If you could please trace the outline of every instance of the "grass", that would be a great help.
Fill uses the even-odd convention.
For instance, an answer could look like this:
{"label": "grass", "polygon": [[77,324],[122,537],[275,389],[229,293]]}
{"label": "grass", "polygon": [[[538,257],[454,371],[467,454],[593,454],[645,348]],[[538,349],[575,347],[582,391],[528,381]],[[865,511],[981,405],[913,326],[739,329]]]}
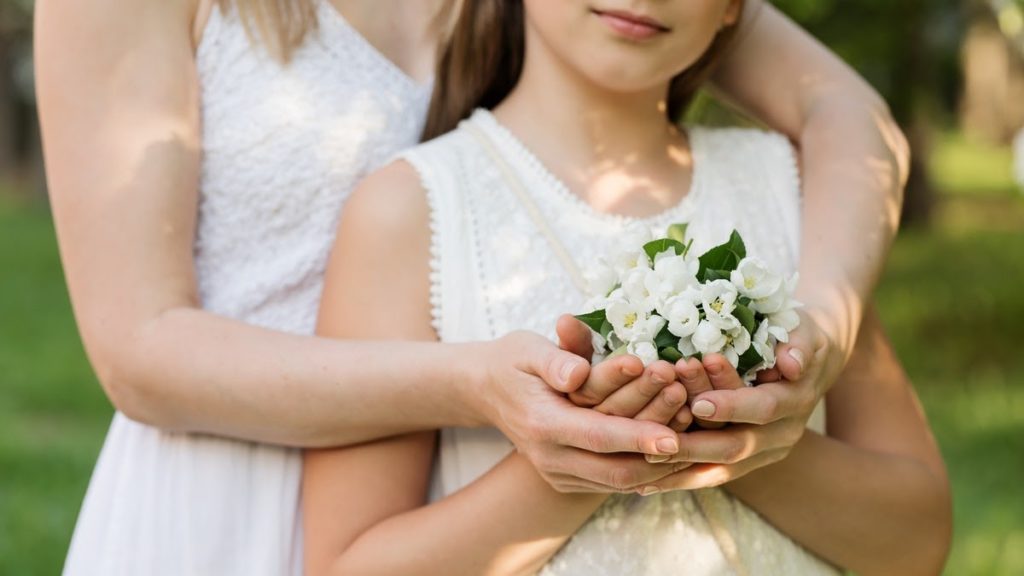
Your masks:
{"label": "grass", "polygon": [[[947,575],[1024,575],[1024,358],[1019,349],[1024,342],[1024,197],[1016,193],[1006,177],[1007,154],[977,149],[955,136],[940,139],[933,171],[944,193],[932,230],[907,232],[897,241],[879,295],[879,305],[897,351],[916,383],[946,459],[954,485],[956,537]],[[45,208],[0,191],[0,502],[0,574],[37,575],[58,574],[81,499],[112,412],[88,366],[75,329],[61,271],[51,222]]]}

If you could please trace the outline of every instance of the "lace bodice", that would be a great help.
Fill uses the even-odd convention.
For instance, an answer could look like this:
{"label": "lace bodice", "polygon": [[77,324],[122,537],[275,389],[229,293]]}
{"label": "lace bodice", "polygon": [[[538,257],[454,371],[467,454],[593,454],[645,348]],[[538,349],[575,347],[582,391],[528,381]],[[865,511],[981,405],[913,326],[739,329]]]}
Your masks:
{"label": "lace bodice", "polygon": [[[492,160],[465,126],[454,132],[403,154],[420,174],[432,212],[432,299],[435,327],[442,340],[450,342],[492,338],[521,328],[554,337],[554,323],[560,314],[580,310],[585,299]],[[543,571],[548,576],[578,575],[748,574],[835,574],[834,569],[799,547],[754,512],[719,489],[641,497],[636,495],[613,496],[581,529]],[[660,230],[675,222],[687,221],[699,252],[725,240],[735,227],[747,239],[748,251],[780,270],[796,270],[799,241],[799,185],[793,152],[783,136],[751,130],[690,130],[695,165],[691,190],[679,204],[641,222]],[[477,111],[468,122],[486,137],[517,176],[561,242],[583,268],[608,253],[635,219],[599,213],[575,196],[487,111]],[[513,448],[496,429],[445,429],[442,434],[432,493],[436,500],[459,489],[486,472]]]}
{"label": "lace bodice", "polygon": [[195,258],[204,308],[252,323],[300,333],[312,333],[326,259],[342,203],[357,181],[418,140],[429,101],[431,86],[417,84],[357,33],[326,0],[317,0],[319,28],[284,68],[253,44],[234,13],[213,12],[198,53],[197,62],[201,83],[203,137],[201,191]]}

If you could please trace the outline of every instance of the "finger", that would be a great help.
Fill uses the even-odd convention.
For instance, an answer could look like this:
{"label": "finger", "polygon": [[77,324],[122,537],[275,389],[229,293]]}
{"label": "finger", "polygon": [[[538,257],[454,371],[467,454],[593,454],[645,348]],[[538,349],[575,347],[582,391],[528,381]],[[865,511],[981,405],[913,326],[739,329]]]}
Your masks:
{"label": "finger", "polygon": [[776,423],[768,426],[740,425],[721,430],[701,430],[679,434],[680,448],[678,453],[670,458],[670,462],[683,461],[697,463],[734,464],[761,452],[786,447],[788,441],[792,440],[785,423]]}
{"label": "finger", "polygon": [[[689,399],[694,399],[703,393],[714,389],[702,362],[696,358],[677,362],[677,373],[687,389]],[[713,412],[703,405],[699,406],[697,412],[693,411],[693,405],[691,405],[691,414],[699,427],[708,428],[722,427],[717,423],[701,419],[699,411]]]}
{"label": "finger", "polygon": [[592,407],[601,404],[612,394],[644,374],[644,366],[640,359],[631,355],[623,355],[600,363],[592,367],[589,376],[584,384],[576,390],[570,393],[569,398],[577,406]]}
{"label": "finger", "polygon": [[568,393],[577,389],[585,383],[591,371],[590,362],[572,353],[559,349],[546,339],[538,337],[525,340],[529,343],[525,348],[525,371],[534,374],[542,379],[552,388],[563,393]]}
{"label": "finger", "polygon": [[756,387],[748,387],[738,390],[715,390],[705,393],[692,401],[691,408],[694,413],[707,420],[722,422],[765,424],[777,421],[783,418],[797,416],[813,408],[813,391],[807,389],[808,383],[786,382],[765,383]]}
{"label": "finger", "polygon": [[684,407],[686,399],[686,390],[680,382],[673,382],[666,386],[645,406],[636,414],[635,419],[650,421],[671,426],[674,418],[680,410]]}
{"label": "finger", "polygon": [[608,398],[594,409],[605,414],[634,418],[642,409],[653,401],[663,389],[675,380],[675,372],[672,365],[663,361],[659,361],[648,366],[640,377],[612,393]]}
{"label": "finger", "polygon": [[590,329],[583,323],[571,315],[565,314],[560,317],[556,324],[556,330],[559,340],[559,347],[590,361],[593,355],[592,336]]}
{"label": "finger", "polygon": [[619,454],[600,455],[581,450],[568,450],[561,454],[558,463],[559,470],[552,475],[557,481],[548,481],[554,485],[566,487],[572,486],[585,491],[607,493],[626,492],[633,491],[639,486],[656,482],[688,467],[690,463],[670,463],[652,464],[635,455]]}
{"label": "finger", "polygon": [[690,427],[694,420],[689,407],[684,405],[675,415],[669,425],[675,432],[685,432]]}
{"label": "finger", "polygon": [[779,382],[782,378],[781,372],[776,368],[765,369],[757,373],[756,383],[761,384],[771,382]]}
{"label": "finger", "polygon": [[657,423],[601,414],[595,410],[573,406],[571,408],[560,412],[557,418],[548,418],[538,423],[536,428],[546,430],[549,441],[564,446],[572,447],[596,453],[617,453],[622,452],[658,455],[673,455],[677,453],[679,444],[679,436],[668,427]]}
{"label": "finger", "polygon": [[676,363],[676,371],[679,379],[687,390],[688,398],[694,398],[703,393],[713,389],[702,364],[697,358],[692,358],[685,360],[681,360]]}
{"label": "finger", "polygon": [[713,389],[718,390],[727,390],[747,387],[738,373],[725,357],[720,354],[709,354],[701,361]]}
{"label": "finger", "polygon": [[739,463],[726,465],[718,464],[696,464],[688,468],[673,474],[651,484],[640,487],[636,492],[646,495],[677,490],[695,490],[720,486],[728,482],[735,480],[763,467],[776,463],[785,457],[785,450],[774,450],[758,454]]}

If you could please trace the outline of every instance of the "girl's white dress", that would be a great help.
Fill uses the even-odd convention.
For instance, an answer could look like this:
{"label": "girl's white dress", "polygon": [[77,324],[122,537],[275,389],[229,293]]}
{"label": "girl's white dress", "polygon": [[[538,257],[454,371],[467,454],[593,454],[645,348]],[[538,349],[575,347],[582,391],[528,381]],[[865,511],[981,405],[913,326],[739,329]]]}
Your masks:
{"label": "girl's white dress", "polygon": [[[319,29],[283,68],[250,40],[236,14],[214,10],[196,55],[202,103],[202,169],[195,257],[203,306],[213,312],[253,324],[300,334],[313,333],[325,264],[343,199],[360,179],[418,140],[432,87],[415,83],[364,40],[325,0],[318,0]],[[65,575],[144,576],[278,576],[301,573],[299,499],[301,461],[296,450],[213,437],[165,432],[133,421],[118,413],[114,418],[83,504],[64,570]]]}
{"label": "girl's white dress", "polygon": [[[490,339],[514,330],[525,329],[553,336],[553,320],[566,311],[580,310],[585,299],[509,182],[510,171],[580,268],[610,253],[628,226],[637,220],[597,212],[571,193],[490,113],[479,109],[460,129],[401,154],[419,173],[432,211],[431,291],[435,327],[444,342]],[[547,576],[649,576],[674,574],[713,575],[729,574],[774,575],[837,574],[833,568],[776,530],[755,512],[719,488],[642,497],[635,495],[612,496],[542,571]],[[689,222],[698,253],[726,240],[734,228],[744,236],[750,252],[778,270],[794,272],[798,258],[800,205],[798,173],[790,144],[780,135],[745,129],[693,129],[690,133],[695,165],[691,190],[678,205],[642,222],[661,230],[676,222]],[[439,499],[474,481],[514,448],[496,429],[446,429],[442,433],[431,498]],[[820,429],[824,422],[820,410],[813,425]]]}

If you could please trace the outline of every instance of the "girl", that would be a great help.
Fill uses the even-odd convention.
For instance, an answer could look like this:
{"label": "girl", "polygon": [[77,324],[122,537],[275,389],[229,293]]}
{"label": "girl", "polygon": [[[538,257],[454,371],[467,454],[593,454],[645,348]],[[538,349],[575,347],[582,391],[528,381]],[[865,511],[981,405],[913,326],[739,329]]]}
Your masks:
{"label": "girl", "polygon": [[[669,0],[658,2],[483,0],[465,3],[440,69],[425,135],[445,134],[402,155],[400,160],[365,179],[346,206],[329,266],[319,321],[320,334],[343,338],[461,341],[487,338],[515,328],[545,332],[547,317],[583,306],[581,266],[613,251],[634,222],[661,228],[688,220],[698,254],[739,229],[753,253],[781,271],[797,269],[799,185],[793,152],[782,136],[750,130],[681,129],[673,123],[726,43],[743,7],[739,0]],[[827,440],[821,427],[799,442],[800,458],[775,477],[773,496],[791,510],[778,522],[825,558],[810,553],[721,489],[618,496],[563,494],[552,489],[497,430],[452,429],[401,436],[347,449],[306,453],[304,506],[307,574],[509,574],[542,571],[546,574],[835,574],[834,563],[865,571],[934,571],[941,565],[949,522],[948,496],[940,458],[905,383],[887,373],[885,381],[871,384],[853,376],[834,390],[842,402],[828,405],[839,442]],[[669,424],[679,408],[653,402],[622,415]],[[832,538],[843,538],[841,547],[814,537],[817,510],[829,510]],[[927,545],[885,549],[892,532],[877,525],[896,523],[896,534],[913,534]],[[852,467],[880,480],[852,483],[844,477]],[[878,415],[875,395],[891,401]],[[787,492],[785,483],[808,488]],[[767,512],[780,519],[777,504]]]}
{"label": "girl", "polygon": [[[519,332],[489,343],[454,346],[332,341],[310,337],[338,208],[358,179],[416,140],[425,117],[431,75],[450,12],[442,0],[172,0],[37,2],[35,32],[38,91],[51,199],[68,283],[82,337],[100,381],[117,411],[83,506],[65,570],[69,574],[284,574],[299,571],[298,488],[301,462],[294,447],[343,445],[441,426],[498,425],[554,487],[612,491],[663,478],[673,468],[593,453],[631,450],[666,456],[656,442],[667,441],[673,453],[682,439],[653,422],[632,422],[572,408],[553,388],[569,392],[586,376],[585,364],[539,337]],[[858,301],[868,293],[895,224],[904,153],[884,106],[861,80],[769,6],[751,11],[738,34],[743,38],[714,79],[722,91],[804,145],[811,238],[841,265],[818,266],[817,302],[836,326],[854,326]],[[603,395],[632,377],[626,358],[590,383]],[[893,171],[864,179],[861,167],[871,157]],[[687,454],[721,458],[718,444],[689,445]],[[837,329],[828,336],[833,355],[843,357],[848,343]],[[810,391],[829,378],[807,378],[792,387]],[[791,409],[786,415],[802,427],[806,414]],[[746,434],[753,455],[764,435]],[[809,375],[820,362],[807,353]],[[807,252],[803,263],[814,267],[814,253]]]}

